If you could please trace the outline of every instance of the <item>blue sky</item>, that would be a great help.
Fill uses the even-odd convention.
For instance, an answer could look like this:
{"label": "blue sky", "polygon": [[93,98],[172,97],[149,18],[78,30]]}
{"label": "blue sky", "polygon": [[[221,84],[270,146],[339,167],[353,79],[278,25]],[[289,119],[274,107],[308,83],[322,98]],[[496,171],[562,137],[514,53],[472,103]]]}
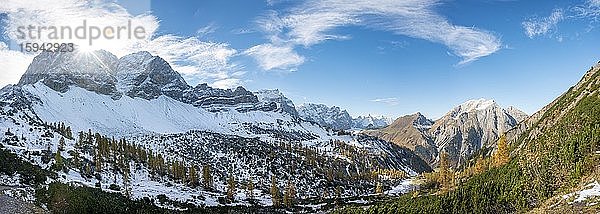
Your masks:
{"label": "blue sky", "polygon": [[[278,88],[298,105],[305,102],[321,103],[339,106],[348,110],[354,116],[371,114],[395,117],[419,111],[431,118],[437,118],[453,107],[467,100],[481,98],[494,99],[503,106],[514,106],[531,114],[551,101],[578,81],[589,67],[600,59],[600,0],[567,1],[467,0],[462,1],[410,0],[403,3],[382,0],[377,6],[366,3],[346,4],[340,0],[312,2],[278,0],[266,1],[154,1],[116,1],[132,16],[150,15],[156,19],[157,27],[153,37],[170,36],[193,38],[209,48],[194,51],[209,51],[227,54],[214,54],[220,61],[210,61],[213,67],[183,72],[186,79],[192,85],[204,82],[228,86],[242,85],[251,90]],[[165,57],[176,64],[204,66],[208,63],[187,63],[179,56]],[[224,69],[216,75],[211,69]]]}

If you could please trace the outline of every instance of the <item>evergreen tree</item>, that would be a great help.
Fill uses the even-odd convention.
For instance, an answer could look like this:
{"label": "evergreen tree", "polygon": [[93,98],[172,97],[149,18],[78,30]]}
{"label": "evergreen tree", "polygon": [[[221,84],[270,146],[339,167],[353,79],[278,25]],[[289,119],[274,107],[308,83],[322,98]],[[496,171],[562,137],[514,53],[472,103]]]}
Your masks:
{"label": "evergreen tree", "polygon": [[286,207],[290,207],[290,208],[294,206],[296,198],[296,193],[295,186],[292,181],[288,181],[288,183],[286,187],[283,200]]}
{"label": "evergreen tree", "polygon": [[211,190],[213,185],[213,182],[210,167],[209,165],[204,165],[203,168],[203,181],[204,189],[207,190]]}
{"label": "evergreen tree", "polygon": [[198,176],[196,170],[194,166],[191,166],[189,169],[188,184],[192,187],[197,187],[198,185]]}
{"label": "evergreen tree", "polygon": [[252,203],[254,199],[254,184],[252,180],[249,180],[247,185],[247,189],[246,196],[250,201]]}
{"label": "evergreen tree", "polygon": [[272,177],[271,182],[270,192],[272,200],[273,206],[275,207],[279,207],[281,204],[281,198],[279,190],[275,177]]}
{"label": "evergreen tree", "polygon": [[67,138],[72,139],[73,139],[72,130],[71,132],[71,128],[72,127],[68,126],[65,131],[65,133],[67,137]]}
{"label": "evergreen tree", "polygon": [[227,182],[227,199],[230,203],[234,202],[234,198],[236,190],[236,186],[234,177],[232,176],[234,175],[230,175]]}
{"label": "evergreen tree", "polygon": [[84,170],[84,174],[87,176],[91,176],[91,169],[90,164],[85,164]]}
{"label": "evergreen tree", "polygon": [[64,151],[65,145],[65,141],[64,137],[61,137],[59,141],[58,150],[60,151]]}
{"label": "evergreen tree", "polygon": [[77,150],[73,150],[72,155],[73,164],[75,168],[80,168],[81,165],[80,162],[79,152]]}
{"label": "evergreen tree", "polygon": [[448,155],[445,151],[440,154],[439,173],[439,182],[444,190],[449,188],[449,181],[450,177],[449,172],[449,166]]}
{"label": "evergreen tree", "polygon": [[53,166],[56,171],[64,169],[64,162],[63,158],[60,153],[60,151],[57,151],[55,154],[55,162]]}

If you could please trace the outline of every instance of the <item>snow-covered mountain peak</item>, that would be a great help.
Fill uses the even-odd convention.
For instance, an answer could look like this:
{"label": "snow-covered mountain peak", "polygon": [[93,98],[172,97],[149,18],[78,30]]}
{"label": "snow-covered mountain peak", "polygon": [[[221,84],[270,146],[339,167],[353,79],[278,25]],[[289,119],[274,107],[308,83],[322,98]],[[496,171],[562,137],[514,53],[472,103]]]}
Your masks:
{"label": "snow-covered mountain peak", "polygon": [[423,115],[419,112],[418,112],[414,114],[415,116],[415,118],[413,122],[413,127],[417,128],[418,130],[422,131],[430,129],[434,122],[435,121],[430,120]]}
{"label": "snow-covered mountain peak", "polygon": [[[178,101],[205,108],[210,111],[225,111],[232,108],[241,112],[254,111],[273,111],[279,109],[275,103],[260,103],[255,95],[241,86],[233,90],[212,88],[206,84],[200,84],[195,87],[189,86],[182,76],[170,66],[168,62],[158,56],[154,56],[146,51],[137,52],[118,58],[109,52],[101,50],[91,52],[57,53],[44,52],[35,57],[29,68],[20,81],[19,86],[32,85],[40,81],[45,85],[54,90],[63,93],[67,92],[71,87],[77,87],[104,95],[109,95],[116,100],[126,96],[133,98],[139,97],[148,100],[156,99],[164,95]],[[290,108],[286,107],[284,111],[289,113],[293,116],[297,115],[292,103]]]}
{"label": "snow-covered mountain peak", "polygon": [[300,117],[305,120],[317,123],[323,127],[327,127],[338,130],[347,130],[352,128],[353,123],[352,118],[347,111],[340,108],[336,106],[329,107],[323,104],[304,103],[297,108]]}
{"label": "snow-covered mountain peak", "polygon": [[273,102],[276,106],[275,111],[285,112],[291,115],[292,117],[297,118],[299,117],[295,106],[293,102],[289,99],[281,92],[277,89],[263,89],[265,90],[260,90],[253,93],[258,97],[259,102],[263,103],[263,105],[269,105]]}
{"label": "snow-covered mountain peak", "polygon": [[355,118],[353,118],[353,128],[356,129],[373,129],[385,127],[393,122],[393,119],[383,116],[374,116],[370,114],[366,115],[368,116],[359,116]]}
{"label": "snow-covered mountain peak", "polygon": [[157,56],[153,56],[147,52],[143,51],[124,56],[119,60],[119,64],[117,69],[118,89],[131,97],[138,97],[146,99],[154,99],[161,95],[177,97],[181,97],[186,89],[191,88],[181,76],[180,74],[173,70],[169,64],[163,59]]}
{"label": "snow-covered mountain peak", "polygon": [[75,86],[106,95],[110,95],[114,97],[120,97],[121,93],[116,88],[117,79],[114,76],[116,68],[119,62],[117,57],[109,52],[100,50],[89,52],[43,52],[36,56],[18,83],[19,86],[34,84],[41,81],[47,86],[56,91],[62,92],[66,92],[71,86]]}
{"label": "snow-covered mountain peak", "polygon": [[359,116],[355,118],[351,117],[349,113],[346,110],[336,106],[329,107],[323,104],[304,103],[298,107],[298,111],[301,118],[305,120],[315,122],[322,126],[338,130],[359,129],[373,129],[385,127],[393,122],[392,119],[382,116],[374,116],[370,114],[367,116]]}
{"label": "snow-covered mountain peak", "polygon": [[482,148],[493,146],[502,133],[510,129],[527,116],[526,114],[515,108],[504,109],[493,100],[478,99],[476,100],[471,100],[459,105],[435,122],[431,128],[429,133],[437,146],[439,152],[444,151],[448,152],[450,160],[454,164],[461,165],[476,151]]}
{"label": "snow-covered mountain peak", "polygon": [[493,100],[489,100],[482,98],[478,99],[466,101],[465,103],[459,105],[459,108],[464,112],[468,112],[480,110],[484,110],[494,106],[498,104]]}

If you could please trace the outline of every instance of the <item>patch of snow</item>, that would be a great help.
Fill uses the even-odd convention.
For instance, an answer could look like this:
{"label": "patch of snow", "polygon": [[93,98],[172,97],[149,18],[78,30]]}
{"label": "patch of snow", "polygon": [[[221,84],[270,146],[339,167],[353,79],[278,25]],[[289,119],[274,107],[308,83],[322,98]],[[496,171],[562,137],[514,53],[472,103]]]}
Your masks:
{"label": "patch of snow", "polygon": [[573,201],[576,202],[582,202],[586,200],[591,197],[595,197],[600,196],[600,184],[596,181],[594,181],[594,182],[587,185],[586,184],[585,190],[579,191],[577,193],[579,196]]}
{"label": "patch of snow", "polygon": [[417,187],[418,186],[413,183],[414,179],[410,178],[402,181],[399,185],[392,187],[392,189],[384,192],[386,193],[384,194],[391,195],[398,195],[405,194],[416,189]]}

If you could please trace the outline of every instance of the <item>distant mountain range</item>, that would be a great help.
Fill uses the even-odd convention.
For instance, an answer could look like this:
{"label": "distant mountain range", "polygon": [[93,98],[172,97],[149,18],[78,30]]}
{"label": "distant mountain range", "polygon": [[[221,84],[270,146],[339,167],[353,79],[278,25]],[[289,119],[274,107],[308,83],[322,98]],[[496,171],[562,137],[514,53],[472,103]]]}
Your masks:
{"label": "distant mountain range", "polygon": [[381,128],[387,126],[390,122],[392,120],[383,116],[378,117],[369,115],[352,118],[346,110],[336,106],[329,107],[323,104],[318,104],[306,103],[298,107],[298,111],[300,118],[305,119],[303,120],[314,122],[320,125],[320,126],[335,130],[367,129]]}
{"label": "distant mountain range", "polygon": [[453,108],[441,118],[435,121],[431,121],[419,113],[398,118],[390,125],[382,129],[365,131],[364,133],[384,139],[415,151],[419,156],[432,165],[436,165],[439,158],[440,151],[448,153],[450,161],[453,166],[458,166],[464,163],[474,154],[481,149],[493,149],[497,140],[501,134],[516,126],[518,123],[526,118],[527,114],[513,107],[509,107],[505,109],[501,107],[493,100],[477,99],[479,100],[470,100]]}
{"label": "distant mountain range", "polygon": [[[354,120],[344,111],[337,109],[322,111],[315,107],[316,114],[328,117],[334,120],[304,121],[308,107],[295,107],[294,103],[277,90],[261,90],[253,93],[240,86],[234,89],[219,89],[202,84],[192,87],[163,59],[145,52],[134,53],[118,58],[108,52],[101,50],[87,53],[44,52],[35,57],[17,85],[10,85],[0,89],[0,139],[2,150],[16,155],[19,159],[55,176],[49,176],[49,182],[75,184],[86,187],[98,187],[106,191],[120,193],[135,201],[146,198],[161,202],[163,207],[180,208],[187,206],[259,205],[268,206],[273,204],[271,187],[281,188],[280,197],[292,184],[298,198],[304,200],[319,198],[331,201],[333,196],[350,197],[372,194],[378,184],[390,188],[400,184],[402,178],[430,171],[429,165],[410,150],[367,135],[338,133],[330,129],[355,128]],[[32,184],[18,177],[31,176],[22,171],[15,174],[2,175],[20,185],[49,185],[45,183]],[[235,200],[229,202],[221,200],[230,191],[229,178],[236,180]],[[370,127],[383,125],[373,117],[361,117],[357,124]],[[254,184],[253,200],[245,188],[249,181]],[[345,122],[333,123],[334,127],[320,126],[318,122],[330,122],[336,120]],[[210,179],[197,175],[205,169],[209,170]],[[209,182],[209,187],[195,184]],[[36,194],[27,189],[30,198]]]}
{"label": "distant mountain range", "polygon": [[[413,188],[406,179],[430,172],[440,164],[440,154],[447,153],[450,167],[464,179],[483,174],[465,182],[478,190],[463,190],[460,181],[450,196],[466,201],[479,190],[487,190],[485,197],[493,197],[498,189],[518,191],[519,201],[493,209],[504,211],[530,202],[558,196],[554,194],[585,178],[593,177],[593,163],[597,162],[599,127],[598,89],[600,85],[600,65],[593,66],[580,82],[547,106],[530,116],[513,107],[502,107],[493,100],[484,99],[470,100],[458,105],[436,120],[430,120],[420,113],[402,116],[394,120],[369,115],[353,118],[341,107],[307,103],[297,106],[277,89],[252,92],[244,88],[220,89],[201,84],[192,87],[163,59],[145,52],[134,53],[118,58],[105,50],[87,53],[42,53],[35,57],[17,85],[6,86],[0,90],[0,146],[0,185],[18,189],[21,200],[42,202],[53,211],[59,205],[46,201],[60,193],[60,185],[69,184],[73,188],[99,188],[97,194],[107,193],[166,209],[237,207],[269,207],[293,196],[295,203],[303,204],[303,211],[318,212],[328,209],[314,204],[357,203],[361,200],[388,200],[378,194],[402,194]],[[475,163],[495,154],[500,136],[506,136],[512,160],[505,168],[494,168],[489,176],[483,167],[478,168]],[[556,198],[557,204],[572,206],[561,199]],[[34,187],[43,187],[46,191],[36,191]]]}
{"label": "distant mountain range", "polygon": [[[482,147],[477,155],[469,159],[469,163],[459,167],[451,168],[442,163],[438,171],[424,176],[425,189],[406,196],[387,201],[360,207],[347,207],[342,213],[376,213],[380,212],[423,213],[435,212],[446,213],[597,213],[600,193],[600,185],[598,180],[600,155],[600,61],[587,71],[579,82],[534,114],[521,120],[524,114],[509,108],[501,109],[492,102],[483,100],[470,101],[455,108],[442,118],[434,123],[427,133],[432,141],[431,147],[441,146],[441,150],[447,151],[460,163],[462,156],[469,153],[471,148]],[[496,134],[502,135],[497,146],[493,146]],[[463,142],[473,139],[480,144],[468,145]]]}

